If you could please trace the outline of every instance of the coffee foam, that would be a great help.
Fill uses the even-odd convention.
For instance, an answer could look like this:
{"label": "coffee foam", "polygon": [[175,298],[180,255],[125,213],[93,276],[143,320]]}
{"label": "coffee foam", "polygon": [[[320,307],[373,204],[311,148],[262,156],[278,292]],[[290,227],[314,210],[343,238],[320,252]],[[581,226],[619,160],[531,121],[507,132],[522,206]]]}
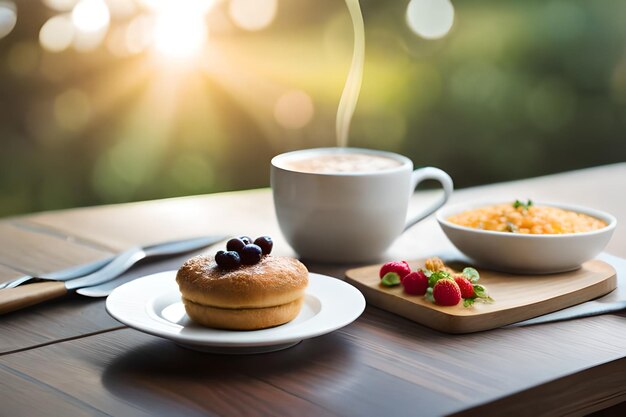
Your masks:
{"label": "coffee foam", "polygon": [[339,154],[321,154],[312,156],[289,159],[280,164],[285,168],[289,170],[307,173],[331,174],[348,173],[361,173],[383,171],[399,167],[403,164],[395,159],[377,155],[364,154],[358,153],[343,153]]}

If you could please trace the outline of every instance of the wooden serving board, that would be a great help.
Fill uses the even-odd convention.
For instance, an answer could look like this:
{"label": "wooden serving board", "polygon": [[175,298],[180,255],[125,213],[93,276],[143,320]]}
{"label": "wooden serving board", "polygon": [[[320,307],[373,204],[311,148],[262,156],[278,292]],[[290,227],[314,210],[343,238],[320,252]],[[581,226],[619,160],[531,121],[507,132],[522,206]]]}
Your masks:
{"label": "wooden serving board", "polygon": [[[493,304],[477,303],[469,307],[463,307],[462,302],[452,307],[439,306],[426,300],[423,296],[409,295],[404,292],[401,285],[389,288],[380,285],[379,270],[382,265],[374,265],[346,271],[346,280],[362,291],[368,303],[437,330],[449,333],[470,333],[499,327],[559,310],[605,295],[615,289],[617,285],[616,272],[612,266],[599,260],[593,260],[585,263],[580,269],[564,273],[545,275],[515,275],[482,269],[478,269],[480,276],[479,284],[485,286],[490,296],[496,300]],[[412,270],[424,267],[424,260],[409,262]],[[463,270],[461,266],[446,262],[451,267],[456,270]]]}

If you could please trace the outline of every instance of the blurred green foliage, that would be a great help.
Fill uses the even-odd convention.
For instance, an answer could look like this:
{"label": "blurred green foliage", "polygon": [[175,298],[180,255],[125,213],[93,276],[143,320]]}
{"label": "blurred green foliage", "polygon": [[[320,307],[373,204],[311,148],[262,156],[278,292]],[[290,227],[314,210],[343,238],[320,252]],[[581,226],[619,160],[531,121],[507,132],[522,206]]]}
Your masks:
{"label": "blurred green foliage", "polygon": [[[227,2],[220,2],[206,18],[210,35],[205,58],[194,66],[173,69],[152,59],[148,52],[119,57],[103,46],[88,52],[67,51],[55,53],[45,51],[38,43],[39,28],[56,12],[33,0],[28,6],[18,3],[18,22],[12,33],[0,41],[0,216],[71,207],[131,201],[269,186],[269,161],[273,155],[293,149],[335,145],[335,113],[351,57],[352,39],[350,20],[344,3],[336,0],[279,0],[277,17],[268,28],[250,33],[227,23]],[[621,0],[581,1],[552,0],[455,2],[455,22],[451,32],[440,40],[423,40],[409,30],[405,22],[406,2],[361,1],[366,26],[366,59],[363,87],[351,131],[350,146],[392,150],[409,156],[418,165],[435,165],[449,172],[459,187],[527,177],[626,160],[626,2]],[[295,129],[281,126],[274,115],[276,99],[292,89],[307,92],[314,105],[314,115],[306,126]]]}

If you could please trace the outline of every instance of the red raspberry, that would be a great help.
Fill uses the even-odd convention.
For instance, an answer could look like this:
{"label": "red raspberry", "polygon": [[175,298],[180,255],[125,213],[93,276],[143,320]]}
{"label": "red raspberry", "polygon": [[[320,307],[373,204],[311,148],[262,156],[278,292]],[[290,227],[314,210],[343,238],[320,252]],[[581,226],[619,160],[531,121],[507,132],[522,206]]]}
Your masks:
{"label": "red raspberry", "polygon": [[455,278],[454,276],[454,281],[456,282],[460,289],[462,298],[470,298],[475,297],[475,294],[473,286],[471,282],[466,278],[460,276],[456,276]]}
{"label": "red raspberry", "polygon": [[433,288],[433,296],[436,304],[443,306],[452,306],[456,305],[460,302],[461,298],[461,291],[458,285],[453,280],[447,279],[442,279],[437,282]]}
{"label": "red raspberry", "polygon": [[403,286],[406,293],[413,295],[423,295],[426,293],[428,286],[428,279],[423,271],[419,270],[410,273],[404,277],[401,282]]}
{"label": "red raspberry", "polygon": [[382,279],[386,274],[390,272],[394,272],[399,275],[401,280],[407,275],[411,272],[409,265],[406,261],[396,261],[390,262],[384,264],[381,268],[378,276]]}

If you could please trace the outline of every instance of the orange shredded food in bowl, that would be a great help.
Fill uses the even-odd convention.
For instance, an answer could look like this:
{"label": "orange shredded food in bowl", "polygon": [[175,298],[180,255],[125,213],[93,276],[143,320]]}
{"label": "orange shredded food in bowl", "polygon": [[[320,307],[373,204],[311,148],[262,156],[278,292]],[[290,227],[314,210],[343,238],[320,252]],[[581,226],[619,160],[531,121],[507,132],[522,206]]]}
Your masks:
{"label": "orange shredded food in bowl", "polygon": [[607,226],[606,222],[585,214],[548,206],[539,206],[519,204],[517,202],[513,204],[499,204],[466,211],[449,217],[448,221],[461,226],[485,230],[526,234],[557,234],[586,232],[600,229]]}

